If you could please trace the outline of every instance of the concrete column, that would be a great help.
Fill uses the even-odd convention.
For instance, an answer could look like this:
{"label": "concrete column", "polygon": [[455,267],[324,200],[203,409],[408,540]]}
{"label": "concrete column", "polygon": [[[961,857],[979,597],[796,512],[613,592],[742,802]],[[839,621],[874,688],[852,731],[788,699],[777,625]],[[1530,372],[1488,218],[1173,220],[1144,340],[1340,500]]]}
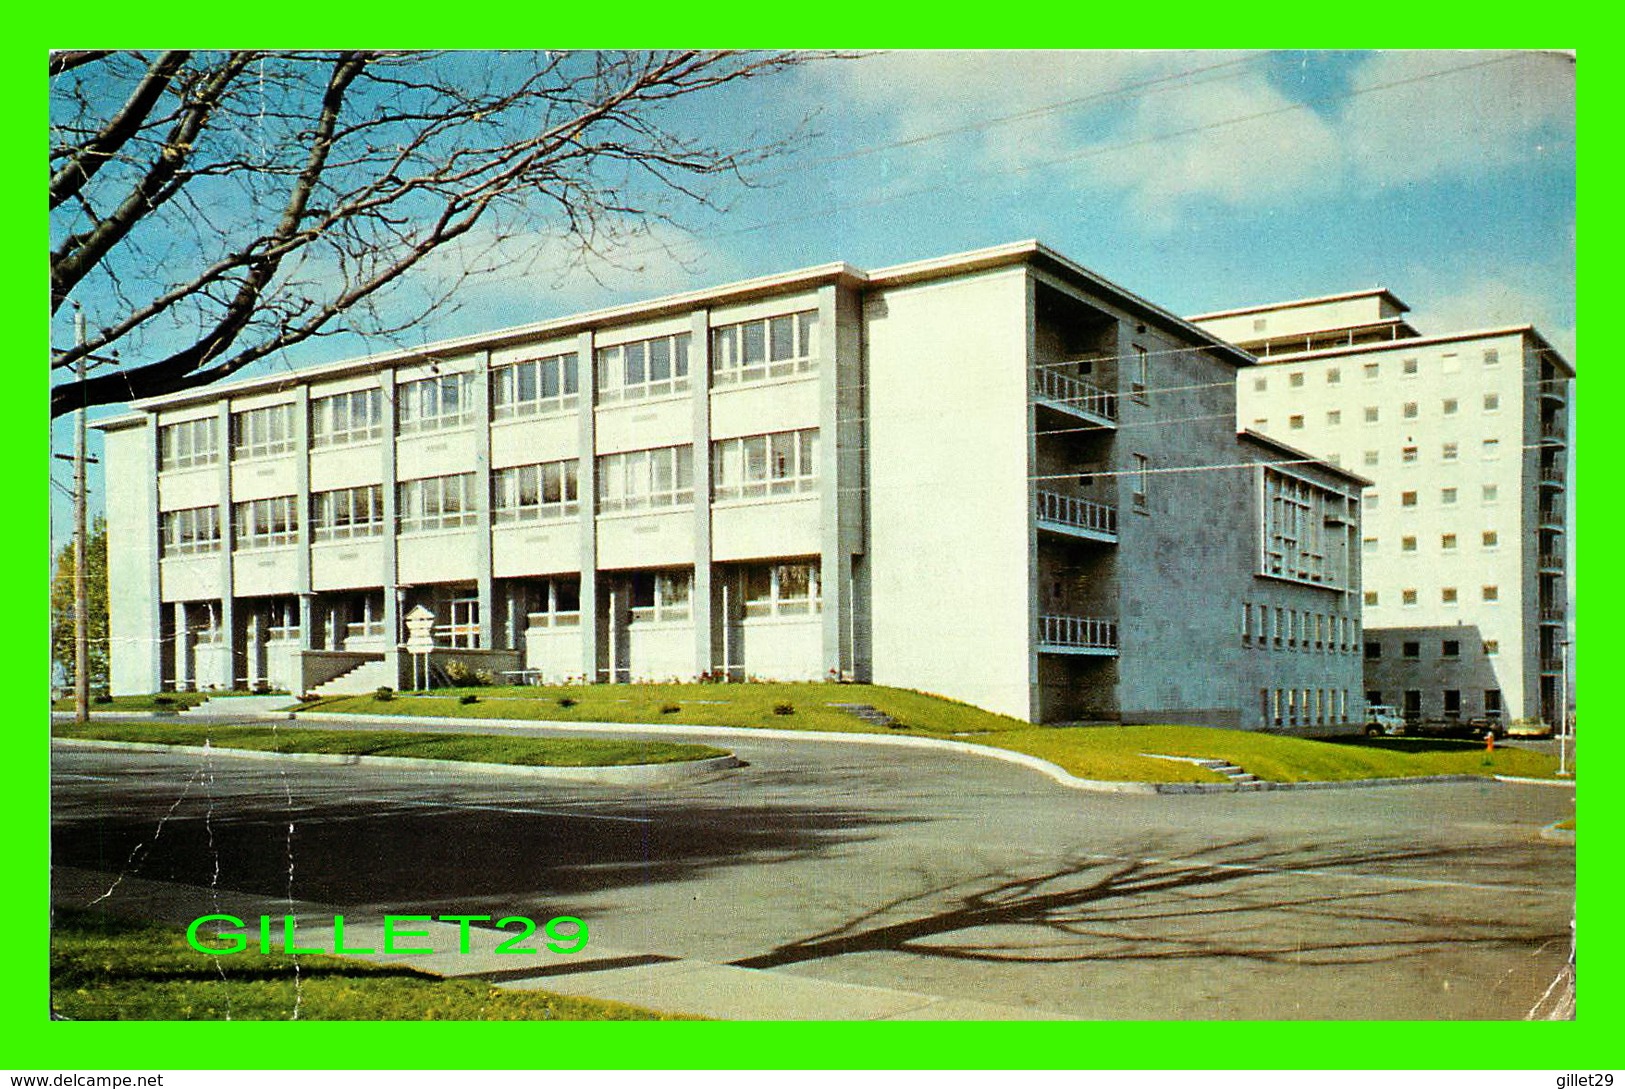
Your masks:
{"label": "concrete column", "polygon": [[691,314],[689,360],[693,415],[694,538],[694,565],[690,601],[695,637],[695,673],[709,672],[716,660],[713,638],[713,576],[711,538],[712,461],[711,457],[710,400],[711,376],[709,327],[709,311],[701,309]]}
{"label": "concrete column", "polygon": [[146,425],[146,461],[151,471],[142,478],[141,486],[148,489],[144,506],[147,513],[146,531],[149,561],[148,570],[150,596],[145,599],[148,614],[147,631],[149,639],[148,649],[151,692],[162,690],[163,672],[161,541],[161,520],[157,482],[159,470],[159,417],[149,412]]}
{"label": "concrete column", "polygon": [[295,479],[297,511],[300,522],[297,553],[296,592],[302,597],[312,592],[312,547],[313,535],[311,523],[312,508],[310,482],[310,405],[309,386],[301,383],[295,390],[294,413]]}
{"label": "concrete column", "polygon": [[577,347],[579,385],[578,396],[578,486],[580,517],[580,629],[582,641],[582,674],[590,684],[598,678],[599,641],[596,542],[596,460],[595,427],[596,364],[594,357],[594,333],[589,329],[578,336]]}
{"label": "concrete column", "polygon": [[266,638],[265,619],[262,613],[256,611],[247,615],[245,635],[246,679],[251,691],[265,676],[260,664]]}
{"label": "concrete column", "polygon": [[303,650],[314,648],[314,594],[310,592],[301,592],[299,596],[299,648]]}
{"label": "concrete column", "polygon": [[382,401],[383,425],[381,446],[381,473],[384,522],[382,583],[384,600],[385,660],[393,663],[398,676],[400,663],[400,647],[403,637],[398,576],[398,503],[396,457],[396,437],[397,427],[395,371],[387,368],[379,373]]}
{"label": "concrete column", "polygon": [[175,686],[177,691],[185,691],[191,684],[193,679],[189,657],[190,641],[187,620],[187,610],[185,602],[174,602]]}
{"label": "concrete column", "polygon": [[475,486],[477,595],[479,604],[480,647],[489,648],[496,646],[495,601],[494,594],[491,496],[491,416],[489,404],[489,377],[491,353],[487,350],[476,373],[473,394],[475,422]]}
{"label": "concrete column", "polygon": [[223,675],[212,679],[214,683],[230,688],[235,686],[235,665],[234,566],[235,542],[232,524],[232,467],[230,433],[231,401],[224,398],[218,405],[219,473],[220,489],[219,506],[222,536],[220,575],[220,611],[218,619],[224,650],[218,672]]}
{"label": "concrete column", "polygon": [[818,302],[821,354],[818,364],[819,381],[821,586],[823,639],[822,670],[827,675],[843,676],[852,673],[852,555],[860,496],[854,459],[851,398],[858,376],[858,351],[857,326],[840,302],[837,285],[827,285],[819,289]]}

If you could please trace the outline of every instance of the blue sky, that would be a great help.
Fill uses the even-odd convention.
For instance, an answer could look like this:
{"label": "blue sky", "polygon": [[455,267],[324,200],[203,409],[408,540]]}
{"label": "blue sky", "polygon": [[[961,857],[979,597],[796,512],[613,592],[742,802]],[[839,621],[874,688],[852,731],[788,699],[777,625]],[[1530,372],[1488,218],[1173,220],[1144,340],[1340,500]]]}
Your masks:
{"label": "blue sky", "polygon": [[[501,247],[498,272],[464,284],[459,306],[386,341],[345,334],[302,345],[259,370],[289,369],[838,259],[867,269],[1034,236],[1152,302],[1183,314],[1383,285],[1412,305],[1412,321],[1425,333],[1531,321],[1575,363],[1574,66],[1567,54],[1496,52],[1309,53],[1288,52],[892,53],[823,62],[725,91],[671,118],[675,128],[723,140],[770,141],[804,125],[806,139],[757,168],[755,188],[725,190],[726,211],[693,210],[682,216],[686,230],[663,226],[591,270],[569,267],[557,238],[525,235]],[[53,488],[53,539],[63,540],[67,501]],[[55,450],[71,450],[71,431],[63,420],[52,430]],[[385,306],[411,307],[409,290]]]}

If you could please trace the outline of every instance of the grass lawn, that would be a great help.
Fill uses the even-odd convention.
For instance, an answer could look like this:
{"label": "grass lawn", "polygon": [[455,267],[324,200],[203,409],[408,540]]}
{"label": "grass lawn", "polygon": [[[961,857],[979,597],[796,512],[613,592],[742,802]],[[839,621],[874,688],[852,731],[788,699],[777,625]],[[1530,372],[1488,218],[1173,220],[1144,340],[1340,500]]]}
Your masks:
{"label": "grass lawn", "polygon": [[[186,692],[114,697],[98,702],[93,697],[89,710],[96,712],[119,711],[177,711],[197,705],[209,698],[210,694]],[[70,696],[52,703],[52,711],[75,711],[75,700]],[[289,697],[290,704],[295,701]]]}
{"label": "grass lawn", "polygon": [[[1146,758],[1143,753],[1227,759],[1264,779],[1282,782],[1466,774],[1554,777],[1556,758],[1521,748],[1499,747],[1487,765],[1480,742],[1424,738],[1350,738],[1329,742],[1251,732],[1171,725],[1047,728],[932,696],[878,685],[774,684],[713,685],[598,685],[458,690],[435,696],[398,695],[387,702],[364,695],[323,701],[320,711],[573,722],[667,723],[931,736],[1006,748],[1045,758],[1082,778],[1112,781],[1223,782],[1223,776],[1194,765]],[[872,726],[831,703],[869,704],[898,720],[899,727]],[[463,691],[477,691],[480,702],[464,705],[458,698]],[[775,714],[775,706],[788,704],[791,714]]]}
{"label": "grass lawn", "polygon": [[56,911],[51,934],[51,1002],[54,1013],[75,1020],[283,1020],[347,1020],[671,1020],[680,1018],[615,1002],[563,996],[539,991],[501,991],[481,981],[441,979],[406,967],[383,966],[327,955],[291,956],[253,952],[217,957],[190,949],[181,928],[107,918],[92,913]]}
{"label": "grass lawn", "polygon": [[727,755],[725,750],[699,744],[609,740],[435,734],[400,731],[376,731],[150,722],[121,723],[92,721],[89,725],[55,724],[52,732],[55,737],[183,745],[209,745],[219,748],[295,753],[324,753],[423,758],[530,766],[612,766],[673,763]]}

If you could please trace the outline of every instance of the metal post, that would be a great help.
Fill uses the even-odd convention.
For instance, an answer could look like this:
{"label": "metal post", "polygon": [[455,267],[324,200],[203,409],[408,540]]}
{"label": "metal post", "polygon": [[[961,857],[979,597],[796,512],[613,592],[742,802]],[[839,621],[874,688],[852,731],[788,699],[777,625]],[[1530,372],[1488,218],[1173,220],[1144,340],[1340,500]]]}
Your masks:
{"label": "metal post", "polygon": [[1562,676],[1559,709],[1560,723],[1559,728],[1560,762],[1558,773],[1559,777],[1568,776],[1567,766],[1568,718],[1567,705],[1568,673],[1568,649],[1570,645],[1569,640],[1563,640],[1560,644],[1562,655]]}
{"label": "metal post", "polygon": [[[74,612],[75,625],[74,668],[74,692],[76,721],[81,724],[89,722],[88,603],[86,564],[87,505],[86,500],[86,409],[83,403],[83,392],[86,373],[86,359],[82,354],[75,365],[81,403],[76,414],[74,473]],[[76,303],[74,318],[76,347],[84,348],[86,336],[84,315]]]}

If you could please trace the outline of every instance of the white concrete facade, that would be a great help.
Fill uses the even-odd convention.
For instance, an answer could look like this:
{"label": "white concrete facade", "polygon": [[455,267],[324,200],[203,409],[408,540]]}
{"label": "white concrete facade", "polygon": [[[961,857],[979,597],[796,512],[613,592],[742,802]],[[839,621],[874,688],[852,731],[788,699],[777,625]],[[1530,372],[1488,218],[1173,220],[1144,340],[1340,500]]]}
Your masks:
{"label": "white concrete facade", "polygon": [[[1031,241],[868,273],[832,265],[440,344],[140,402],[132,414],[106,422],[116,692],[265,685],[301,689],[384,673],[409,682],[403,616],[419,604],[435,613],[438,663],[544,680],[867,680],[941,694],[1028,720],[1182,721],[1316,733],[1360,720],[1358,477],[1235,430],[1233,376],[1252,358]],[[1315,550],[1276,522],[1313,508]]]}
{"label": "white concrete facade", "polygon": [[1368,476],[1361,550],[1367,571],[1363,592],[1367,698],[1399,706],[1410,718],[1428,720],[1555,720],[1568,618],[1566,507],[1570,365],[1530,326],[1422,337],[1399,316],[1405,306],[1383,289],[1345,295],[1194,317],[1192,322],[1260,356],[1261,367],[1237,375],[1238,422]]}

